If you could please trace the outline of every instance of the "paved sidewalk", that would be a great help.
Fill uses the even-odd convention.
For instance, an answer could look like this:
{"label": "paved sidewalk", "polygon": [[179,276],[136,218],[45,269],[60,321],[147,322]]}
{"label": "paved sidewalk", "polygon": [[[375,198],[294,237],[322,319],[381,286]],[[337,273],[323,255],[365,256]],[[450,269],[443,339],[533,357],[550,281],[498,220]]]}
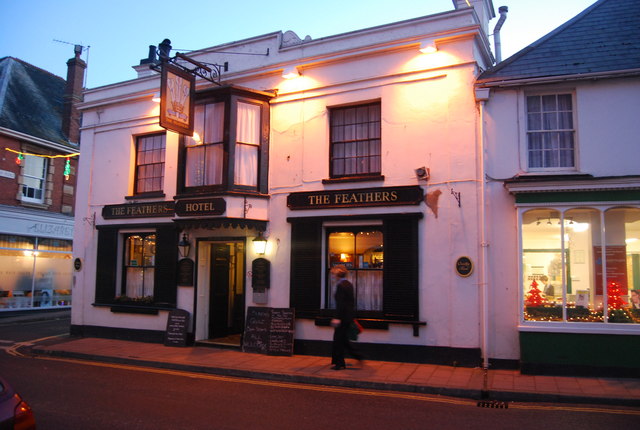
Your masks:
{"label": "paved sidewalk", "polygon": [[272,356],[242,352],[237,350],[211,347],[170,347],[158,344],[98,338],[82,338],[64,337],[30,346],[29,350],[35,354],[129,364],[221,375],[358,388],[426,393],[468,398],[484,402],[483,405],[500,407],[500,402],[518,401],[588,403],[640,407],[640,379],[542,376],[521,375],[519,371],[507,370],[490,370],[485,373],[481,368],[466,368],[424,364],[372,361],[368,361],[360,368],[353,359],[345,370],[335,371],[330,368],[330,357],[295,355],[290,357]]}

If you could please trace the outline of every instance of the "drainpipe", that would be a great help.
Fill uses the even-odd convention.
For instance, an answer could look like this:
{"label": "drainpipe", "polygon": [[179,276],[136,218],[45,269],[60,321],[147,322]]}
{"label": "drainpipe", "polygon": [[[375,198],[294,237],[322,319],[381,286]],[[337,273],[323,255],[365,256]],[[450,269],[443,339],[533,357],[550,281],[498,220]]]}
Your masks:
{"label": "drainpipe", "polygon": [[506,6],[500,6],[499,11],[500,17],[494,29],[493,36],[494,34],[494,40],[496,59],[496,64],[502,62],[501,46],[500,35],[500,31],[503,24],[507,17],[508,7]]}
{"label": "drainpipe", "polygon": [[479,206],[478,221],[480,236],[480,263],[479,267],[480,271],[479,276],[480,300],[480,331],[483,368],[486,371],[489,367],[489,309],[488,274],[488,246],[486,234],[486,204],[485,200],[486,188],[486,180],[484,154],[485,141],[484,140],[484,107],[489,98],[490,90],[487,88],[476,88],[475,93],[475,98],[479,105],[479,110],[478,145],[477,152],[479,184],[478,191]]}

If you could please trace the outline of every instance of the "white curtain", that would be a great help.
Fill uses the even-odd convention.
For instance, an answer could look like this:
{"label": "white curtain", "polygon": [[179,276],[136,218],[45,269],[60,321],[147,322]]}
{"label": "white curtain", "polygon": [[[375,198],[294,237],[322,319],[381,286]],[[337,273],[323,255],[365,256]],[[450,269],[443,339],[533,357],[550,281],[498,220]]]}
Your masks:
{"label": "white curtain", "polygon": [[258,156],[260,140],[260,106],[241,102],[239,101],[237,111],[237,118],[235,162],[235,173],[234,182],[238,185],[257,186],[258,182]]}

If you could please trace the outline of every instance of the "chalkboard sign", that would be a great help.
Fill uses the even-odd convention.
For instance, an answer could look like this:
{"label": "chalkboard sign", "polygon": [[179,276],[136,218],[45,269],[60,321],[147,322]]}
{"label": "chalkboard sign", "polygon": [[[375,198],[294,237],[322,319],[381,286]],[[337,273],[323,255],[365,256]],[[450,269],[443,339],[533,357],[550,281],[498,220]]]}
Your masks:
{"label": "chalkboard sign", "polygon": [[243,342],[243,351],[273,355],[293,355],[294,324],[294,309],[287,308],[248,307]]}
{"label": "chalkboard sign", "polygon": [[178,346],[182,347],[186,346],[187,340],[187,329],[189,321],[189,312],[181,309],[177,309],[170,312],[168,316],[164,346]]}
{"label": "chalkboard sign", "polygon": [[263,258],[257,258],[252,263],[252,288],[257,291],[263,291],[270,287],[270,262]]}
{"label": "chalkboard sign", "polygon": [[177,279],[177,286],[193,286],[194,270],[194,261],[188,258],[183,258],[178,262]]}

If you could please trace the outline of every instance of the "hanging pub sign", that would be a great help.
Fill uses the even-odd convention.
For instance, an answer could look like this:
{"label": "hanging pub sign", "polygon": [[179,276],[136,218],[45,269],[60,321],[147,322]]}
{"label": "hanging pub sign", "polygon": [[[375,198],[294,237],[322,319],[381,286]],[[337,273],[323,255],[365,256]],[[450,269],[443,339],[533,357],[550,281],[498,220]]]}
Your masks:
{"label": "hanging pub sign", "polygon": [[382,206],[413,205],[419,205],[424,199],[423,190],[420,186],[400,186],[398,187],[388,187],[344,190],[325,190],[309,192],[299,192],[289,194],[287,198],[287,206],[293,210],[337,208],[363,207]]}
{"label": "hanging pub sign", "polygon": [[195,91],[195,76],[178,68],[165,63],[162,67],[161,84],[160,121],[160,126],[168,130],[174,131],[185,135],[192,136],[194,129],[194,105],[193,103]]}

